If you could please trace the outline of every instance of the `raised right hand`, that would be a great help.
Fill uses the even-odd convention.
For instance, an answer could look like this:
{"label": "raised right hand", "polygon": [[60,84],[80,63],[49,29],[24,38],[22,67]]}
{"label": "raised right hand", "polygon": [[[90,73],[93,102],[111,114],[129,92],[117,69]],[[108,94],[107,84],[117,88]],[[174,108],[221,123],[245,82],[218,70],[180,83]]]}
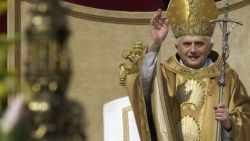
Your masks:
{"label": "raised right hand", "polygon": [[164,22],[161,18],[161,13],[162,13],[161,9],[158,9],[155,13],[150,22],[150,40],[148,44],[148,51],[146,52],[157,52],[167,35],[169,30],[168,22],[167,18]]}

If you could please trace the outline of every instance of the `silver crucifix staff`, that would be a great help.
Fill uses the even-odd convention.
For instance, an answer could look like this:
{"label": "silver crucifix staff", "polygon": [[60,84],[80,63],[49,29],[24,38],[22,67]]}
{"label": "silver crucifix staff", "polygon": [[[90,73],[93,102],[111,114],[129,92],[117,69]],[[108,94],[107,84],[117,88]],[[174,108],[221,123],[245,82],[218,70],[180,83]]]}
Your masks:
{"label": "silver crucifix staff", "polygon": [[[225,67],[226,61],[229,56],[229,50],[228,41],[228,37],[233,28],[237,25],[242,25],[242,23],[228,19],[229,3],[229,1],[227,0],[225,0],[224,13],[224,18],[220,19],[217,19],[209,21],[211,23],[213,23],[218,22],[222,31],[222,62],[220,68],[221,66],[220,73],[220,79],[218,83],[219,87],[220,87],[219,94],[219,103],[222,103],[223,94],[223,90],[226,84],[225,79]],[[217,123],[216,140],[216,141],[220,141],[221,131],[221,125],[219,121]],[[232,27],[228,30],[228,23],[233,23]]]}

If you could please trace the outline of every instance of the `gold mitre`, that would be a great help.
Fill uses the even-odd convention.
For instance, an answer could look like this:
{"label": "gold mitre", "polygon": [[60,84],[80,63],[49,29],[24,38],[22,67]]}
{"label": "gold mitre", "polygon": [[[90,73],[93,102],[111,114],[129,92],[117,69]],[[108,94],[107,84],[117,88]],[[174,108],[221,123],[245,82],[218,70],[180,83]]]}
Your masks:
{"label": "gold mitre", "polygon": [[218,11],[215,5],[215,4],[214,0],[171,0],[167,11],[167,17],[172,29],[173,33],[176,38],[187,35],[195,35],[212,36],[215,26],[215,24],[208,23],[209,20],[216,19],[218,15]]}

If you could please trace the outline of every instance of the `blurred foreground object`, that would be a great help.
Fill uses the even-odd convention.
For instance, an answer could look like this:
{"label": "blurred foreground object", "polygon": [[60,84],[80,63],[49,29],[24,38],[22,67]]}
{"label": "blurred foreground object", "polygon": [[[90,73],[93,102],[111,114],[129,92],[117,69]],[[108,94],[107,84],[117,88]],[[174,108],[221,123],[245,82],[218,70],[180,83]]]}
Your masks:
{"label": "blurred foreground object", "polygon": [[13,131],[15,126],[19,119],[21,115],[20,112],[21,114],[22,105],[23,101],[21,97],[18,97],[11,101],[10,99],[13,98],[17,90],[16,89],[16,78],[14,70],[8,70],[7,67],[7,49],[17,42],[18,37],[7,38],[7,36],[3,34],[1,35],[0,36],[0,141],[14,141],[15,137],[14,132],[16,131]]}
{"label": "blurred foreground object", "polygon": [[15,74],[13,70],[7,70],[7,48],[9,47],[17,41],[17,38],[7,38],[6,35],[0,35],[0,116],[2,116],[2,114],[7,107],[7,104],[8,96],[15,93],[16,89],[16,83]]}
{"label": "blurred foreground object", "polygon": [[0,14],[1,14],[6,11],[7,7],[7,0],[0,0]]}
{"label": "blurred foreground object", "polygon": [[85,138],[82,126],[83,109],[79,104],[66,98],[66,92],[70,79],[71,73],[70,58],[66,44],[69,33],[65,16],[65,10],[60,5],[59,0],[36,0],[34,9],[32,9],[32,18],[31,23],[27,30],[26,34],[28,42],[28,51],[27,55],[25,76],[27,81],[31,87],[31,89],[33,96],[27,103],[26,108],[26,113],[24,117],[24,120],[28,121],[31,132],[31,140],[42,141],[83,141]]}

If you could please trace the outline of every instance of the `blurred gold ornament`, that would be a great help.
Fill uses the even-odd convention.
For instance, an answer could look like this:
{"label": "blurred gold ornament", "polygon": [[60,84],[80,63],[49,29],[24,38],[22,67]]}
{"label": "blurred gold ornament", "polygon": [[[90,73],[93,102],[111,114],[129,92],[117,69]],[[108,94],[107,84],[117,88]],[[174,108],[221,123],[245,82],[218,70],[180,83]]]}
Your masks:
{"label": "blurred gold ornament", "polygon": [[1,99],[5,96],[4,92],[5,92],[3,83],[1,81],[0,83],[0,99]]}
{"label": "blurred gold ornament", "polygon": [[0,109],[0,115],[6,110],[8,103],[8,97],[13,94],[15,94],[16,88],[16,78],[15,74],[13,70],[7,70],[7,49],[11,47],[12,47],[12,45],[18,41],[18,38],[16,37],[7,38],[7,36],[3,34],[1,35],[0,36]]}
{"label": "blurred gold ornament", "polygon": [[5,10],[6,12],[7,6],[7,0],[0,0],[0,14],[2,14]]}

